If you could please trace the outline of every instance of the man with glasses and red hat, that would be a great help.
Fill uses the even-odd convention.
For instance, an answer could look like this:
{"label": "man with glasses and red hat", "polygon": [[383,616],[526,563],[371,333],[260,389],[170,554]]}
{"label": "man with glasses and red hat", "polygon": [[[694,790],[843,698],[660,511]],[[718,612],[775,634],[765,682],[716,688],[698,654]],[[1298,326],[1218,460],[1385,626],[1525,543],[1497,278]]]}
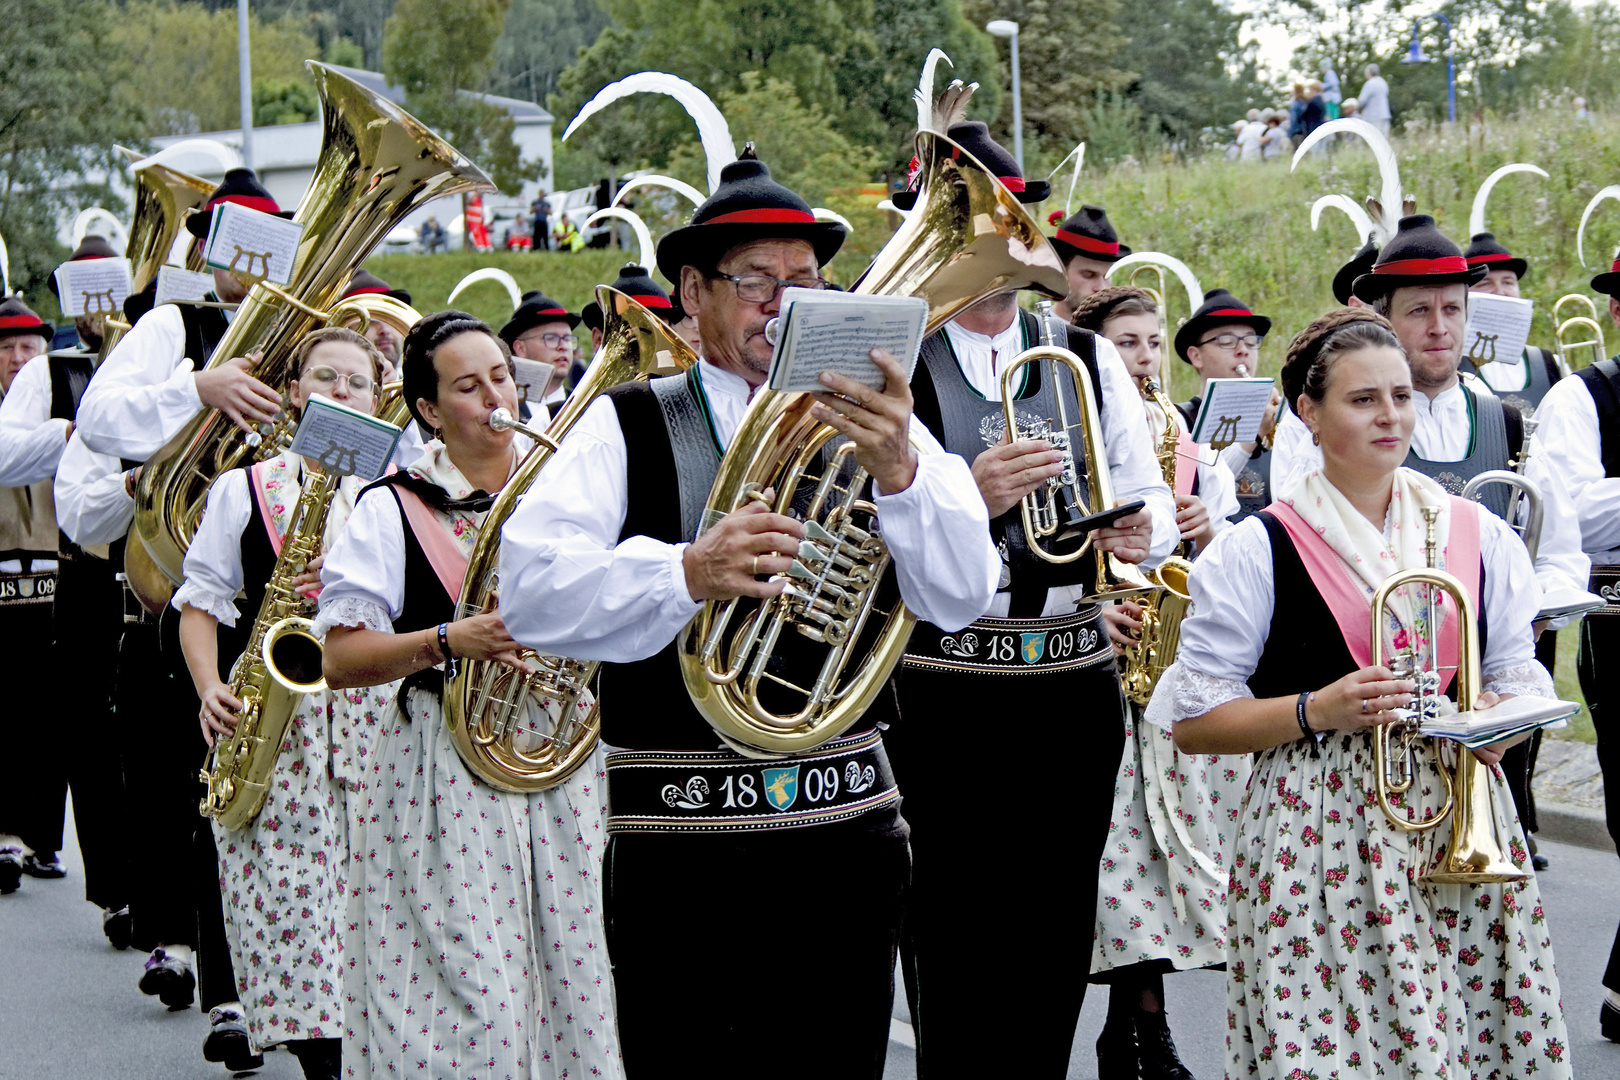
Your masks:
{"label": "man with glasses and red hat", "polygon": [[[912,382],[916,415],[971,472],[986,507],[1000,560],[997,592],[966,630],[921,615],[896,682],[899,719],[887,736],[912,835],[913,881],[902,942],[902,967],[916,1035],[919,1075],[1065,1076],[1093,950],[1093,921],[1075,915],[1091,909],[1126,732],[1114,655],[1098,604],[1085,601],[1096,579],[1096,552],[1109,552],[1132,564],[1169,554],[1178,537],[1174,504],[1143,422],[1141,398],[1113,344],[1058,318],[1020,311],[1015,291],[983,299],[925,340]],[[1029,431],[1006,432],[1000,377],[1006,364],[1047,336],[1079,357],[1095,389],[1109,473],[1119,502],[1145,501],[1146,506],[1090,533],[1094,551],[1066,564],[1049,563],[1035,553],[1022,525],[1021,500],[1064,470],[1055,444]],[[1015,714],[1055,718],[1037,736],[1041,754],[1058,765],[1063,782],[1021,782],[1015,795],[1023,821],[1062,823],[1061,850],[1042,828],[1011,828],[985,801],[964,794],[962,775],[964,748],[983,743],[986,723]],[[1014,414],[1033,422],[1056,416],[1060,394],[1071,417],[1079,416],[1078,397],[1066,368],[1033,363],[1023,367]],[[1026,203],[1046,198],[1045,181],[1023,181],[1014,157],[992,139],[984,123],[953,124],[946,134]],[[1006,910],[971,903],[972,883],[981,879],[987,852],[1007,868],[1015,902]],[[1071,286],[1082,258],[1105,268],[1118,246],[1064,230],[1067,245],[1088,244],[1069,256]],[[1016,1009],[1028,1022],[1017,1040],[986,1037],[985,1018]],[[1094,234],[1107,227],[1102,212],[1088,206],[1070,222]],[[1107,279],[1079,274],[1080,291]],[[1083,447],[1076,446],[1076,471],[1086,476]],[[996,937],[993,961],[986,957],[985,935]],[[1083,537],[1077,533],[1059,554],[1072,553]]]}
{"label": "man with glasses and red hat", "polygon": [[573,330],[580,324],[581,316],[568,311],[563,304],[539,291],[524,293],[520,304],[509,321],[499,330],[499,336],[508,344],[514,361],[527,360],[539,365],[545,380],[542,386],[525,385],[524,369],[520,364],[518,375],[525,401],[543,405],[548,412],[554,412],[567,398],[566,379],[573,361]]}
{"label": "man with glasses and red hat", "polygon": [[[1070,287],[1068,295],[1054,305],[1054,313],[1066,321],[1072,321],[1075,307],[1079,301],[1109,286],[1108,272],[1113,264],[1130,253],[1131,249],[1121,243],[1103,208],[1084,204],[1077,212],[1061,222],[1050,241],[1063,259]],[[1047,182],[1036,182],[1042,190],[1049,191]]]}
{"label": "man with glasses and red hat", "polygon": [[[779,313],[782,287],[821,288],[820,271],[845,240],[842,226],[817,221],[805,200],[775,181],[749,147],[690,221],[659,243],[659,269],[680,287],[681,308],[698,319],[702,361],[682,375],[622,386],[592,404],[503,530],[501,613],[513,638],[549,653],[601,661],[602,740],[609,746],[605,911],[624,1061],[632,1076],[698,1071],[709,1077],[880,1077],[888,1041],[894,962],[910,862],[897,792],[880,731],[896,717],[892,692],[885,690],[850,732],[794,760],[794,768],[851,777],[811,801],[786,792],[766,806],[769,765],[731,751],[692,705],[680,672],[678,637],[704,601],[780,594],[806,531],[804,524],[753,502],[698,532],[720,459],[769,369],[773,349],[765,327]],[[903,366],[876,349],[869,357],[888,381],[879,391],[826,372],[813,416],[849,437],[865,470],[906,606],[945,627],[963,627],[988,606],[998,569],[983,502],[964,461],[943,452],[915,419]],[[917,453],[913,438],[937,452]]]}

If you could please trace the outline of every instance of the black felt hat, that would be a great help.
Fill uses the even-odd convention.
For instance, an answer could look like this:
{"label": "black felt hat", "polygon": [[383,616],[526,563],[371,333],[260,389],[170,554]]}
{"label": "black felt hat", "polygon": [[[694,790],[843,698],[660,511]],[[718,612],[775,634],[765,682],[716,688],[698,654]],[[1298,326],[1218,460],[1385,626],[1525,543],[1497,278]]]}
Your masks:
{"label": "black felt hat", "polygon": [[816,220],[807,201],[773,179],[767,165],[753,156],[752,144],[748,144],[739,159],[723,168],[718,190],[695,211],[688,225],[666,234],[657,245],[657,267],[669,281],[679,284],[681,268],[687,265],[712,266],[731,248],[750,241],[779,239],[808,241],[813,247],[818,267],[830,261],[842,245],[847,233],[841,224]]}
{"label": "black felt hat", "polygon": [[[70,256],[67,262],[84,261],[119,257],[119,253],[103,237],[90,235],[85,237]],[[60,296],[58,283],[54,274],[47,280],[48,287],[54,295]]]}
{"label": "black felt hat", "polygon": [[1242,302],[1225,289],[1212,289],[1205,293],[1203,303],[1177,331],[1174,341],[1175,351],[1184,361],[1188,361],[1188,351],[1208,329],[1219,326],[1237,324],[1251,326],[1260,337],[1268,334],[1272,324],[1269,318],[1255,314]]}
{"label": "black felt hat", "polygon": [[531,291],[523,294],[521,302],[511,318],[499,331],[499,335],[509,346],[518,338],[534,327],[549,322],[566,321],[571,331],[581,323],[581,316],[567,311],[560,301],[555,300],[538,291]]}
{"label": "black felt hat", "polygon": [[1614,297],[1620,297],[1620,252],[1617,252],[1609,271],[1595,275],[1590,282],[1590,286],[1595,292]]}
{"label": "black felt hat", "polygon": [[1400,219],[1397,234],[1384,246],[1371,270],[1355,279],[1352,290],[1357,298],[1370,303],[1402,287],[1432,287],[1455,283],[1471,286],[1484,278],[1487,272],[1484,266],[1469,266],[1458,246],[1440,232],[1430,215],[1412,215]]}
{"label": "black felt hat", "polygon": [[55,327],[43,320],[24,303],[20,297],[13,295],[0,300],[0,338],[33,335],[44,338],[48,346],[55,336]]}
{"label": "black felt hat", "polygon": [[1362,275],[1370,272],[1378,256],[1377,244],[1370,238],[1335,274],[1332,283],[1332,290],[1338,304],[1347,306],[1353,294],[1352,289],[1355,280]]}
{"label": "black felt hat", "polygon": [[[969,121],[952,125],[947,132],[947,137],[983,165],[1022,203],[1038,203],[1050,196],[1050,184],[1046,180],[1026,181],[1014,157],[990,136],[987,123],[979,121]],[[891,195],[891,201],[899,210],[911,210],[915,204],[918,193],[914,190],[907,190]],[[952,157],[958,156],[958,151],[953,150]]]}
{"label": "black felt hat", "polygon": [[1052,242],[1066,263],[1073,257],[1080,256],[1110,263],[1117,261],[1130,253],[1132,249],[1119,243],[1117,234],[1102,208],[1084,204],[1078,211],[1060,223]]}
{"label": "black felt hat", "polygon": [[210,195],[203,208],[185,219],[185,228],[197,238],[206,238],[210,229],[214,206],[225,202],[237,203],[251,209],[291,219],[293,211],[282,211],[274,199],[259,181],[254,172],[246,168],[234,168],[227,171],[221,183]]}
{"label": "black felt hat", "polygon": [[[632,297],[670,323],[678,322],[683,316],[672,302],[667,292],[651,278],[646,268],[634,263],[628,263],[622,268],[618,277],[610,286],[614,289]],[[590,329],[599,330],[603,328],[603,315],[599,305],[594,299],[583,306],[581,314],[582,322]]]}
{"label": "black felt hat", "polygon": [[407,305],[412,304],[412,295],[406,290],[393,288],[383,280],[363,269],[357,269],[352,275],[340,299],[346,299],[358,295],[377,294],[386,295]]}
{"label": "black felt hat", "polygon": [[1490,232],[1474,234],[1469,245],[1463,252],[1465,260],[1470,267],[1484,266],[1487,271],[1499,269],[1510,270],[1521,280],[1526,276],[1528,268],[1527,260],[1512,255]]}

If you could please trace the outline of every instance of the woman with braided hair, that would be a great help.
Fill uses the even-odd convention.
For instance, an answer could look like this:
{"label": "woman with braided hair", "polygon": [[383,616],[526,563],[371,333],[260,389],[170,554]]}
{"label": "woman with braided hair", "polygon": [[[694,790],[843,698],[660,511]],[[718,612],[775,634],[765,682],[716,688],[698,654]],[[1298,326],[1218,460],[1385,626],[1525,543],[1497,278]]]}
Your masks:
{"label": "woman with braided hair", "polygon": [[[1433,480],[1402,466],[1415,422],[1411,374],[1396,336],[1385,319],[1366,309],[1345,309],[1315,320],[1290,345],[1282,376],[1285,395],[1323,452],[1323,465],[1285,488],[1272,506],[1225,531],[1196,563],[1190,579],[1195,613],[1183,623],[1178,660],[1160,682],[1146,719],[1170,727],[1182,752],[1257,755],[1234,841],[1228,905],[1228,1075],[1269,1077],[1394,1075],[1439,1078],[1572,1075],[1559,988],[1536,878],[1509,884],[1455,885],[1423,879],[1451,844],[1451,817],[1425,834],[1399,828],[1377,807],[1373,745],[1376,730],[1410,702],[1416,684],[1370,662],[1370,633],[1378,632],[1392,655],[1412,640],[1434,642],[1440,668],[1456,664],[1455,607],[1443,606],[1437,620],[1405,590],[1395,592],[1381,627],[1370,626],[1370,594],[1391,573],[1428,565],[1424,508],[1437,509],[1438,563],[1478,597],[1484,693],[1474,708],[1517,694],[1552,696],[1551,679],[1535,660],[1531,621],[1539,605],[1534,573],[1522,544],[1500,519],[1446,493]],[[1455,750],[1423,738],[1415,743],[1414,782],[1397,811],[1411,820],[1431,817],[1442,807]],[[1528,862],[1502,774],[1489,770],[1494,828],[1518,866]],[[1471,751],[1492,767],[1508,742]]]}

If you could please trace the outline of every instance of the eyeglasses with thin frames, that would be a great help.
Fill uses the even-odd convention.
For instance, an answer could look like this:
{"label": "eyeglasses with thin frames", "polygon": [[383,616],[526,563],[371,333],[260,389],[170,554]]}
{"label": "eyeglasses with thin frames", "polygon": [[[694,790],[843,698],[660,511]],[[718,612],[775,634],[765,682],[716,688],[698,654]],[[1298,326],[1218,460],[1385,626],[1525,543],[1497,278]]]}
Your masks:
{"label": "eyeglasses with thin frames", "polygon": [[1252,349],[1257,349],[1264,340],[1263,336],[1251,333],[1246,335],[1225,334],[1196,343],[1200,346],[1213,344],[1226,351],[1232,351],[1241,343]]}
{"label": "eyeglasses with thin frames", "polygon": [[819,290],[828,287],[828,282],[821,277],[784,280],[763,274],[733,275],[716,273],[708,275],[711,280],[726,280],[733,283],[739,299],[745,302],[760,304],[769,303],[777,297],[782,289],[792,287]]}
{"label": "eyeglasses with thin frames", "polygon": [[362,373],[352,373],[342,376],[333,368],[323,365],[310,368],[306,372],[321,388],[329,390],[341,379],[345,381],[350,391],[357,394],[369,393],[373,386],[373,380],[369,375]]}
{"label": "eyeglasses with thin frames", "polygon": [[[565,333],[548,332],[537,336],[542,343],[549,348],[564,348],[572,339],[572,335]],[[519,340],[537,340],[534,335],[526,335]]]}

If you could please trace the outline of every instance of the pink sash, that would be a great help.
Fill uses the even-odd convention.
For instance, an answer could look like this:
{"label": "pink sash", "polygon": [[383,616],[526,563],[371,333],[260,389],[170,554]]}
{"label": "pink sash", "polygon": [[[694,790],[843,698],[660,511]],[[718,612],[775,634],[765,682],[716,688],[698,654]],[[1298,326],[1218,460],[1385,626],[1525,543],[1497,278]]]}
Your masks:
{"label": "pink sash", "polygon": [[[1266,509],[1285,527],[1308,573],[1332,613],[1352,657],[1360,668],[1371,664],[1370,633],[1370,601],[1359,582],[1338,554],[1288,503],[1274,502]],[[1451,495],[1450,534],[1446,551],[1446,570],[1465,584],[1479,612],[1480,543],[1479,504]],[[1442,623],[1438,652],[1442,668],[1455,668],[1458,656],[1458,625],[1455,610]],[[1449,686],[1454,671],[1443,672],[1442,690]]]}
{"label": "pink sash", "polygon": [[268,499],[265,491],[266,475],[268,471],[269,461],[260,461],[251,466],[249,472],[251,487],[274,554],[279,557],[283,544],[283,537],[277,529],[273,515],[268,504]]}
{"label": "pink sash", "polygon": [[436,514],[415,493],[396,485],[394,490],[399,499],[409,525],[430,564],[453,603],[458,602],[469,562]]}
{"label": "pink sash", "polygon": [[1189,434],[1183,431],[1178,437],[1174,491],[1176,496],[1191,496],[1197,475],[1200,454],[1198,445],[1193,443]]}

